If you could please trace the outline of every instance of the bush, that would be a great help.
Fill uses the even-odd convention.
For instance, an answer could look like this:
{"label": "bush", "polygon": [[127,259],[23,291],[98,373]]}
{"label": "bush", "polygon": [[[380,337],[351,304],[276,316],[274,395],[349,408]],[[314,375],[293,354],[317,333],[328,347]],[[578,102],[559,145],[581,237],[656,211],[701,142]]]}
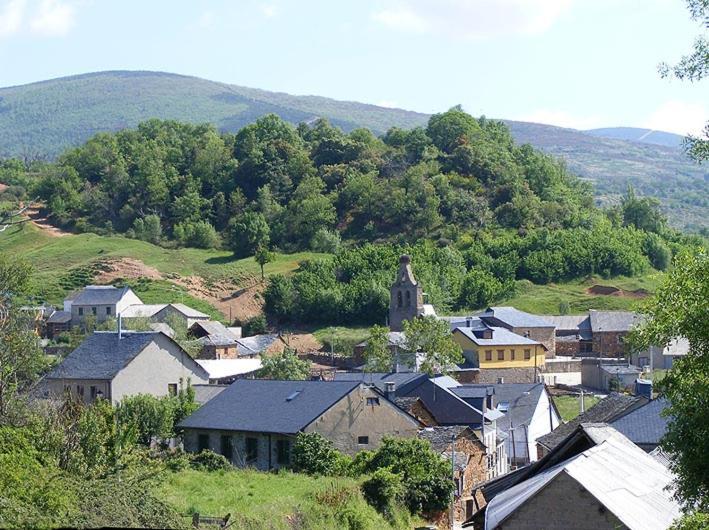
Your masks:
{"label": "bush", "polygon": [[362,484],[362,490],[366,500],[370,504],[381,513],[387,516],[391,516],[393,512],[393,508],[400,502],[404,491],[401,476],[386,468],[381,468],[374,472],[372,476]]}
{"label": "bush", "polygon": [[338,452],[334,447],[332,443],[317,432],[310,433],[298,433],[292,452],[292,464],[294,471],[314,475],[335,475],[337,470],[341,467]]}
{"label": "bush", "polygon": [[174,229],[174,236],[181,245],[205,249],[216,248],[220,246],[220,239],[214,227],[209,223],[205,221],[198,221],[196,222],[187,222],[176,225]]}
{"label": "bush", "polygon": [[250,318],[243,326],[242,331],[242,335],[245,337],[266,333],[267,329],[267,323],[265,315],[261,314]]}
{"label": "bush", "polygon": [[336,231],[330,231],[324,228],[320,228],[313,236],[310,242],[310,249],[316,252],[329,253],[335,254],[338,251],[341,244],[341,239],[340,234]]}
{"label": "bush", "polygon": [[232,469],[230,462],[222,455],[215,453],[210,450],[204,450],[192,456],[190,464],[193,469],[204,471],[211,471],[228,470]]}

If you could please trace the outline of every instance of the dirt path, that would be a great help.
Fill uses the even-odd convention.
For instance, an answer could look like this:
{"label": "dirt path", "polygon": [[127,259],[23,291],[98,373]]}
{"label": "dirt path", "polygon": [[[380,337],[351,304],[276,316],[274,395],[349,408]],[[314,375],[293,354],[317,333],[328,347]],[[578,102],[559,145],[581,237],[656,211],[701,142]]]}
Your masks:
{"label": "dirt path", "polygon": [[54,226],[49,222],[47,218],[42,216],[39,207],[32,207],[25,212],[31,220],[31,223],[48,235],[54,237],[63,237],[72,234]]}

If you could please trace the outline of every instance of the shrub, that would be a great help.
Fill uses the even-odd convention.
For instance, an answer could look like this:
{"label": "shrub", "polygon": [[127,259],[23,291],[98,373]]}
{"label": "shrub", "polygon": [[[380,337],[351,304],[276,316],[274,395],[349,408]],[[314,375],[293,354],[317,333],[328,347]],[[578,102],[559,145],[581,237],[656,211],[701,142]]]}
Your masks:
{"label": "shrub", "polygon": [[261,314],[255,316],[250,319],[243,325],[242,332],[243,336],[247,337],[248,336],[256,335],[265,333],[267,330],[267,323],[265,315]]}
{"label": "shrub", "polygon": [[216,248],[220,246],[220,239],[214,227],[209,223],[205,221],[198,221],[196,222],[187,222],[176,225],[174,229],[174,235],[181,245],[205,249]]}
{"label": "shrub", "polygon": [[292,464],[294,471],[315,475],[334,475],[339,466],[338,452],[334,447],[332,443],[317,432],[310,433],[298,433],[292,452]]}
{"label": "shrub", "polygon": [[404,491],[401,476],[386,468],[381,468],[374,472],[373,475],[362,484],[362,490],[366,500],[370,504],[381,513],[387,516],[391,516],[394,507],[401,499]]}
{"label": "shrub", "polygon": [[338,251],[341,244],[341,239],[340,234],[336,231],[330,231],[324,228],[320,228],[313,236],[310,242],[311,250],[324,253],[335,253]]}
{"label": "shrub", "polygon": [[208,471],[230,470],[232,467],[229,461],[225,457],[210,450],[204,450],[196,454],[191,459],[191,467],[197,470]]}

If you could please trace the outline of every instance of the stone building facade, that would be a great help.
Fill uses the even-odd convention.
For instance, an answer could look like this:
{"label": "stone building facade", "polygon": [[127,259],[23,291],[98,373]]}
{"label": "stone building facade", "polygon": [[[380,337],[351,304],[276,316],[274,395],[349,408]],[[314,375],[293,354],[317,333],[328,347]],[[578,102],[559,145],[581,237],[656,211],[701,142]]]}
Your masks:
{"label": "stone building facade", "polygon": [[396,279],[390,290],[389,322],[389,326],[392,331],[403,331],[403,321],[412,319],[424,314],[424,307],[423,292],[421,287],[416,280],[411,269],[411,260],[409,255],[401,256]]}

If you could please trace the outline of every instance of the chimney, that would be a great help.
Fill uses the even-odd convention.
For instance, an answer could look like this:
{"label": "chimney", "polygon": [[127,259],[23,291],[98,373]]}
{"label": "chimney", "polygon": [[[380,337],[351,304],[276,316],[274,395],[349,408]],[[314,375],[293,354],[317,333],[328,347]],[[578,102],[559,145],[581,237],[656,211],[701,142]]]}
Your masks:
{"label": "chimney", "polygon": [[395,382],[385,382],[385,395],[388,400],[393,401],[395,394],[396,386]]}
{"label": "chimney", "polygon": [[117,318],[117,330],[118,340],[121,340],[122,336],[122,320],[121,313],[118,313]]}

